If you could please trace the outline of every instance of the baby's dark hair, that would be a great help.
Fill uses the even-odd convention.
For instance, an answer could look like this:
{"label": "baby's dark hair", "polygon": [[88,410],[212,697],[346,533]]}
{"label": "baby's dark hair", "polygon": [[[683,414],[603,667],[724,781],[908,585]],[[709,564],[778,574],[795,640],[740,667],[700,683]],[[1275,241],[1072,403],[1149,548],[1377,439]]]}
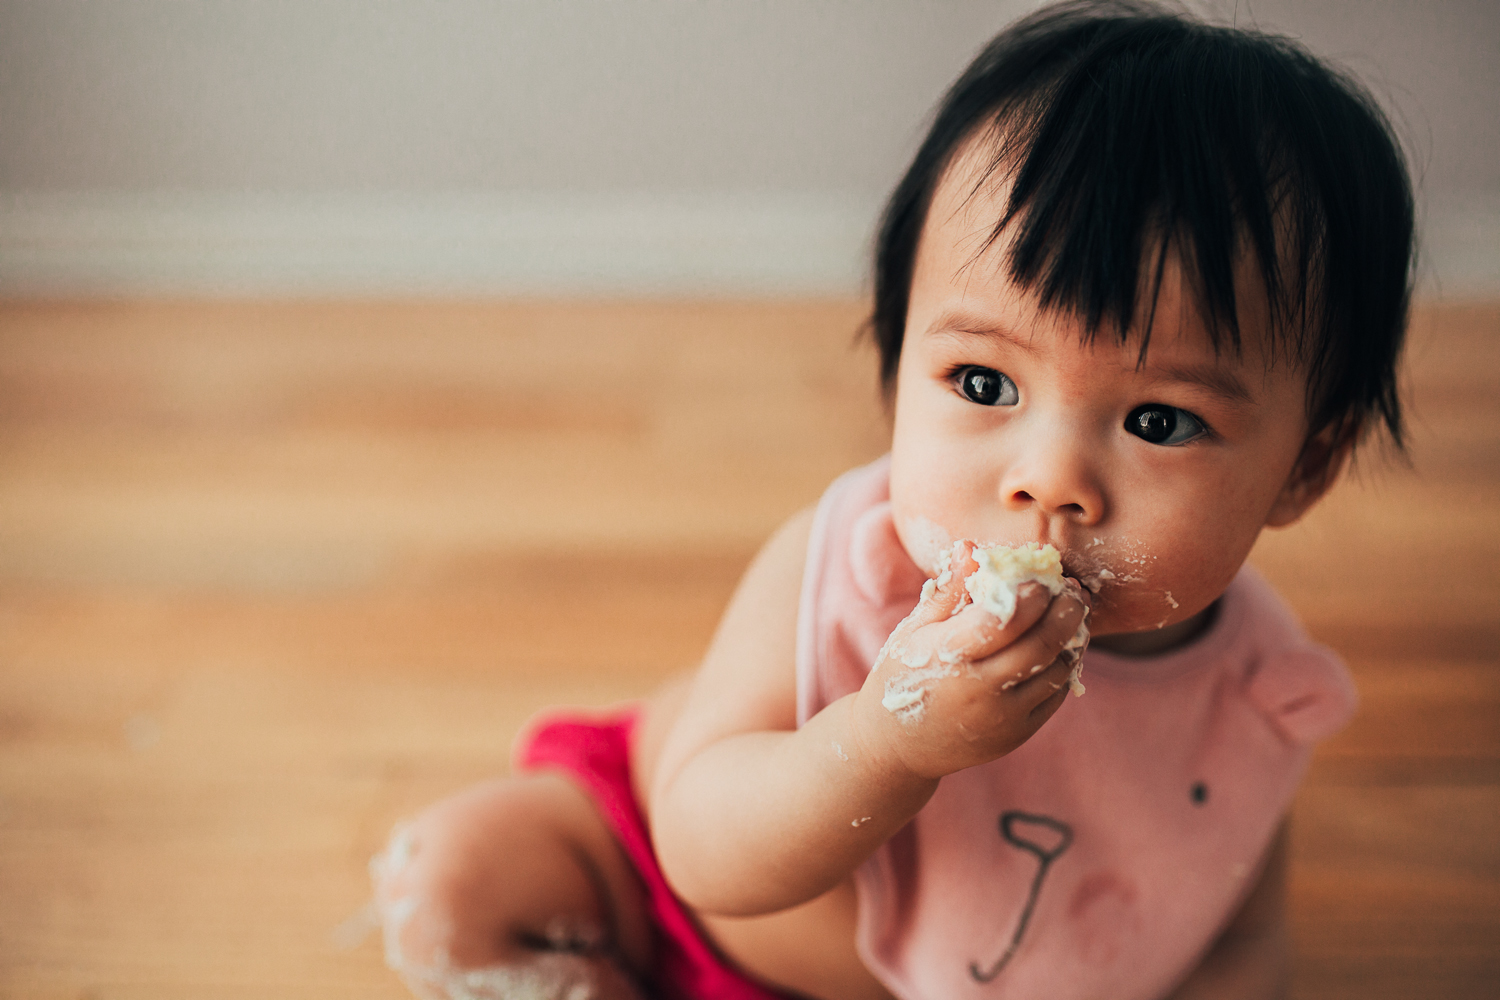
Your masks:
{"label": "baby's dark hair", "polygon": [[[1090,339],[1104,326],[1123,343],[1139,325],[1143,358],[1167,252],[1175,248],[1197,292],[1216,349],[1240,349],[1233,273],[1241,253],[1252,253],[1268,293],[1276,347],[1288,351],[1307,373],[1309,434],[1331,428],[1342,439],[1382,421],[1398,449],[1404,442],[1396,369],[1408,319],[1413,268],[1413,197],[1405,163],[1389,123],[1365,88],[1286,38],[1202,23],[1171,9],[1135,0],[1090,0],[1050,5],[1014,24],[991,41],[945,95],[923,144],[885,209],[876,247],[875,300],[870,326],[881,353],[881,384],[891,393],[901,351],[915,257],[933,193],[957,154],[974,137],[991,142],[989,176],[1001,171],[1012,181],[1008,202],[990,235],[991,244],[1009,229],[1008,274],[1048,307],[1078,314]],[[1140,309],[1149,322],[1133,323]]]}

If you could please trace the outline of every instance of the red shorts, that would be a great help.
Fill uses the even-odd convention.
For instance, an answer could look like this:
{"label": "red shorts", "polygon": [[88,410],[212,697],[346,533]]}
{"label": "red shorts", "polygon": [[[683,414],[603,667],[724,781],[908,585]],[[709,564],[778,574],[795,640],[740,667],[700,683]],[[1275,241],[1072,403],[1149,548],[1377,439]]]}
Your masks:
{"label": "red shorts", "polygon": [[756,983],[728,965],[705,940],[683,904],[671,891],[658,865],[643,816],[633,794],[630,770],[630,748],[639,710],[630,707],[611,714],[557,713],[532,720],[516,743],[514,763],[525,770],[549,769],[564,772],[588,793],[638,873],[646,889],[649,912],[657,932],[654,986],[665,1000],[789,1000],[789,996]]}

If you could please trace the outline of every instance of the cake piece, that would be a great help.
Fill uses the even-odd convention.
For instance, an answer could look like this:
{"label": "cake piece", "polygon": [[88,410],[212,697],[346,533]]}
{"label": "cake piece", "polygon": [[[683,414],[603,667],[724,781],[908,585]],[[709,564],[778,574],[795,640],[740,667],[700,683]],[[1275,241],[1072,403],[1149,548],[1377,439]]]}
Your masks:
{"label": "cake piece", "polygon": [[[973,557],[980,567],[965,580],[965,587],[973,603],[1007,623],[1015,612],[1018,588],[1025,582],[1035,582],[1045,587],[1054,596],[1078,587],[1077,583],[1064,579],[1059,551],[1052,545],[1030,542],[1014,547],[999,545],[975,547]],[[1089,638],[1087,608],[1075,634],[1064,648],[1061,655],[1071,659],[1073,667],[1069,677],[1069,686],[1075,696],[1081,696],[1086,691],[1081,681],[1081,658]]]}

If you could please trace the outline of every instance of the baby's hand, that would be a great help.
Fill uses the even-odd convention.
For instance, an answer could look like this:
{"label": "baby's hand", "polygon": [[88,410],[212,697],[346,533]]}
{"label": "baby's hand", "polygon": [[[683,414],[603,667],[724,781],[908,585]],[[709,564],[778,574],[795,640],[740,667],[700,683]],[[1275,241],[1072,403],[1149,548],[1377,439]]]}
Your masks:
{"label": "baby's hand", "polygon": [[1067,681],[1076,655],[1063,653],[1085,615],[1088,597],[1081,587],[1071,586],[1055,597],[1041,584],[1025,583],[1019,588],[1015,612],[1007,622],[968,602],[964,581],[977,568],[969,542],[954,545],[946,573],[926,586],[917,608],[894,631],[854,703],[855,724],[862,744],[921,777],[935,778],[1006,755],[1030,737],[1061,704],[1069,690]]}

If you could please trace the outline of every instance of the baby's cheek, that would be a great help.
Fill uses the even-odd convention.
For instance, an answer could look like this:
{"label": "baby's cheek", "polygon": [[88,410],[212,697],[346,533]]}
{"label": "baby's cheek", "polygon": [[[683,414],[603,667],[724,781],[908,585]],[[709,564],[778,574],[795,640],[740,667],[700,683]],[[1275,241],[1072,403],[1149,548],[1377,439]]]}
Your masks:
{"label": "baby's cheek", "polygon": [[938,575],[941,569],[941,555],[952,546],[954,539],[943,526],[920,514],[896,515],[895,522],[898,537],[910,558],[930,577]]}
{"label": "baby's cheek", "polygon": [[1203,610],[1219,597],[1237,572],[1241,561],[1215,559],[1210,553],[1198,558],[1163,558],[1144,556],[1133,562],[1118,562],[1100,574],[1105,576],[1095,597],[1091,626],[1095,635],[1150,631],[1180,622]]}
{"label": "baby's cheek", "polygon": [[988,538],[982,529],[994,515],[994,495],[987,486],[995,477],[975,459],[972,448],[941,434],[928,433],[917,436],[908,425],[903,436],[900,426],[893,446],[890,489],[893,516],[899,538],[914,562],[931,576],[941,571],[939,555],[961,538]]}

